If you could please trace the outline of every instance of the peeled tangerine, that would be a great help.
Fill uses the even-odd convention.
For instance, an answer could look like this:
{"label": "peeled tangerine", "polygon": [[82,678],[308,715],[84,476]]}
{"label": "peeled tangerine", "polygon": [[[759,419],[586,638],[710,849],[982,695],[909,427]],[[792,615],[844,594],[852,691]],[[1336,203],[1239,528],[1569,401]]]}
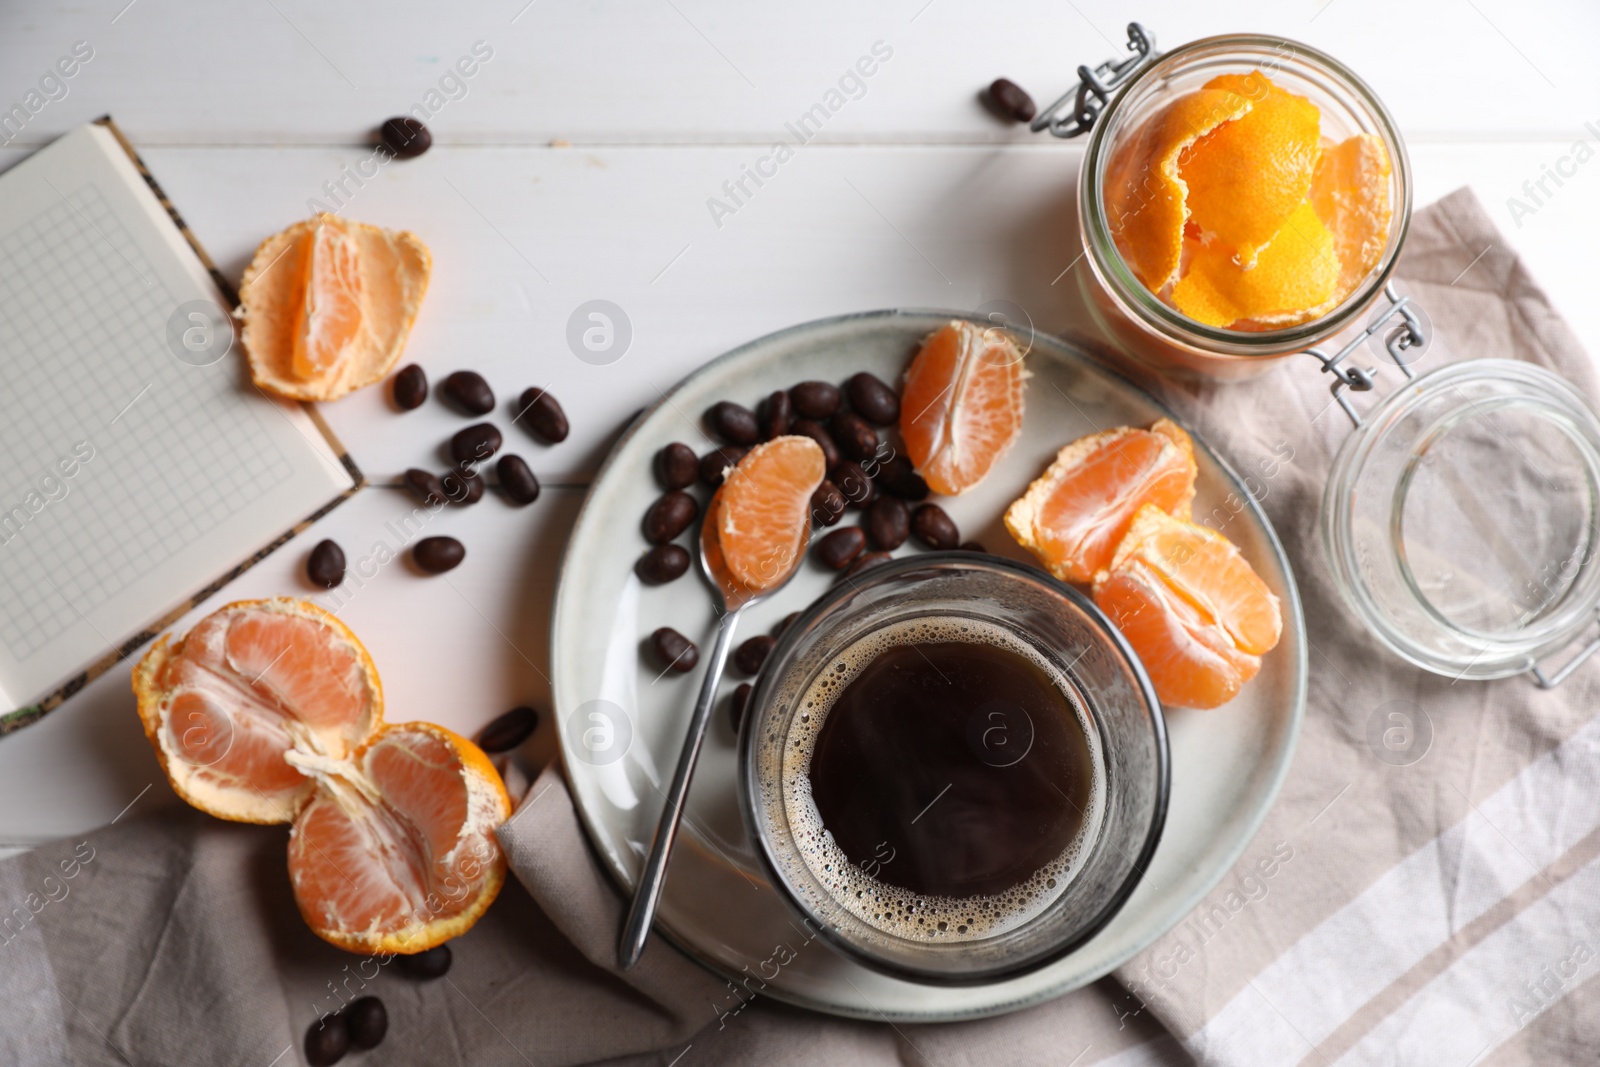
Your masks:
{"label": "peeled tangerine", "polygon": [[256,823],[291,823],[288,864],[295,899],[306,922],[321,938],[352,952],[414,954],[467,931],[494,900],[504,880],[505,862],[492,831],[510,815],[510,800],[497,772],[479,747],[446,729],[427,723],[383,724],[381,680],[357,637],[334,617],[305,601],[278,599],[230,603],[199,622],[184,638],[162,637],[134,669],[133,686],[145,731],[175,791],[193,806],[223,819]]}
{"label": "peeled tangerine", "polygon": [[1177,518],[1151,504],[1140,508],[1110,564],[1094,581],[1094,599],[1136,651],[1163,703],[1198,708],[1212,708],[1228,702],[1260,670],[1261,656],[1276,645],[1282,633],[1279,601],[1230,541],[1215,531]]}
{"label": "peeled tangerine", "polygon": [[760,594],[785,582],[805,548],[811,525],[810,500],[826,476],[825,456],[817,442],[808,436],[783,435],[755,447],[729,472],[709,504],[702,536],[713,573],[725,573],[749,593]]}
{"label": "peeled tangerine", "polygon": [[1063,580],[1087,584],[1108,566],[1140,508],[1149,504],[1185,519],[1190,518],[1197,470],[1189,434],[1169,420],[1160,419],[1149,430],[1123,427],[1092,434],[1062,447],[1053,463],[1004,514],[1005,525],[1019,544],[1033,552],[1052,573]]}
{"label": "peeled tangerine", "polygon": [[427,286],[431,270],[431,253],[414,234],[348,221],[328,212],[293,225],[262,242],[243,278],[240,291],[243,342],[255,384],[268,392],[295,400],[332,400],[381,379],[399,361]]}
{"label": "peeled tangerine", "polygon": [[1024,388],[1023,354],[1005,330],[956,319],[929,336],[907,369],[902,395],[899,426],[911,463],[936,493],[955,496],[977,485],[1016,441],[1022,428]]}

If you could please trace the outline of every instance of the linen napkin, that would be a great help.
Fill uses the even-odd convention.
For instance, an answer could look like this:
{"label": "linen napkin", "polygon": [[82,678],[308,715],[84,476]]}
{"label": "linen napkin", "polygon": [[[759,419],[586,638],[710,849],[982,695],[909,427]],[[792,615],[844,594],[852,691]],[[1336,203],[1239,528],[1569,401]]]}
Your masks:
{"label": "linen napkin", "polygon": [[[376,1053],[352,1053],[350,1064],[802,1064],[1068,1065],[1378,1063],[1475,1066],[1584,1062],[1600,1044],[1600,988],[1586,982],[1600,967],[1600,726],[1592,717],[1600,667],[1586,666],[1556,691],[1538,691],[1525,679],[1456,683],[1418,671],[1382,649],[1338,601],[1323,559],[1316,521],[1328,463],[1349,427],[1309,358],[1252,382],[1215,387],[1153,386],[1238,469],[1293,451],[1256,493],[1283,540],[1301,587],[1311,648],[1310,704],[1296,757],[1277,804],[1237,865],[1192,915],[1109,978],[1046,1004],[996,1019],[945,1025],[892,1025],[812,1015],[759,997],[730,1019],[725,983],[655,937],[637,969],[618,973],[612,963],[624,904],[588,847],[558,767],[542,773],[500,835],[516,876],[477,927],[452,943],[456,963],[445,979],[417,983],[376,959],[345,954],[317,940],[297,916],[283,869],[283,828],[232,826],[191,811],[132,821],[0,862],[0,1064],[297,1064],[308,1024],[358,995],[379,994],[389,1007],[390,1035]],[[1400,272],[1444,339],[1423,361],[1494,356],[1541,362],[1593,395],[1591,368],[1583,352],[1470,194],[1461,191],[1416,214]],[[1429,726],[1400,751],[1368,741],[1370,724],[1396,706]]]}

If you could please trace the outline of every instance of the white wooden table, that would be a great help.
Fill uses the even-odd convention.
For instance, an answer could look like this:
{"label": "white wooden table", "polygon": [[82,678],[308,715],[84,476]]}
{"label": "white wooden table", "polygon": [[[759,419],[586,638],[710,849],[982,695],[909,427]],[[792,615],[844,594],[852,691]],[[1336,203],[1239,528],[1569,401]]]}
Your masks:
{"label": "white wooden table", "polygon": [[[548,707],[548,614],[560,554],[587,480],[625,419],[698,364],[751,337],[812,317],[883,306],[971,308],[996,297],[1020,303],[1043,330],[1068,330],[1061,276],[1077,253],[1068,223],[1081,144],[1054,141],[993,120],[974,93],[1002,73],[1046,101],[1067,86],[1076,67],[1121,52],[1125,23],[1139,18],[1168,46],[1208,34],[1252,30],[1305,41],[1341,58],[1379,90],[1408,136],[1419,206],[1469,183],[1592,351],[1600,352],[1593,251],[1600,228],[1600,124],[1600,9],[1590,0],[1220,0],[1072,1],[834,0],[764,7],[699,0],[574,5],[534,0],[321,4],[292,0],[197,5],[165,0],[92,0],[81,5],[0,5],[0,108],[22,100],[59,56],[85,41],[94,55],[0,152],[0,169],[86,119],[112,112],[224,271],[236,280],[259,240],[331,199],[325,183],[343,183],[350,218],[417,231],[435,252],[436,275],[407,354],[437,381],[458,367],[482,371],[503,397],[545,384],[564,402],[574,428],[568,442],[550,449],[510,434],[546,486],[536,506],[514,510],[495,498],[434,520],[468,546],[467,562],[444,581],[388,567],[340,612],[375,654],[394,721],[424,717],[467,733],[516,703]],[[114,670],[39,723],[0,741],[0,846],[12,850],[107,823],[136,802],[137,814],[175,803],[137,723],[125,669]],[[322,409],[374,484],[199,609],[240,598],[313,592],[302,576],[309,545],[332,536],[354,560],[391,536],[383,523],[411,505],[392,484],[407,466],[442,467],[437,446],[463,422],[435,402],[401,417],[375,388]],[[774,174],[732,200],[723,182],[736,182],[858,63],[877,52],[872,76],[844,84],[845,103]],[[631,345],[603,367],[577,359],[565,340],[569,316],[589,299],[613,300],[632,323]],[[371,128],[422,104],[436,145],[419,160],[389,163],[358,185]]]}

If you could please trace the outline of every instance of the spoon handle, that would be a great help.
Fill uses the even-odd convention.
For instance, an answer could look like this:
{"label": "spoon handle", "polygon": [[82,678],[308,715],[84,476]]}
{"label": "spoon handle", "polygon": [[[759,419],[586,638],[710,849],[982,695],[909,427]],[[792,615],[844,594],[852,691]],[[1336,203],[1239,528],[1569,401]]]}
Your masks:
{"label": "spoon handle", "polygon": [[665,874],[691,779],[709,723],[717,689],[727,661],[738,619],[743,609],[742,605],[723,614],[672,782],[666,794],[665,803],[649,856],[643,869],[619,943],[619,964],[624,969],[632,968],[642,954],[664,884]]}

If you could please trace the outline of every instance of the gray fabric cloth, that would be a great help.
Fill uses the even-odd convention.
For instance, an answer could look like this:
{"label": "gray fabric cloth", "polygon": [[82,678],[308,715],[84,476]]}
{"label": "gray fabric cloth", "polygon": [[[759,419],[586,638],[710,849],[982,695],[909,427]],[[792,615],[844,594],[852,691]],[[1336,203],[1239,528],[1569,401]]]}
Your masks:
{"label": "gray fabric cloth", "polygon": [[[0,862],[0,1063],[289,1065],[316,1015],[364,992],[385,998],[392,1029],[380,1052],[350,1061],[398,1064],[1006,1064],[1242,1064],[1353,1062],[1514,1064],[1587,1062],[1600,1042],[1596,947],[1600,945],[1600,736],[1589,738],[1600,668],[1585,668],[1558,692],[1539,693],[1524,679],[1458,684],[1417,671],[1379,648],[1334,595],[1316,524],[1328,462],[1349,428],[1326,394],[1326,381],[1307,360],[1248,383],[1217,387],[1157,387],[1222,454],[1244,469],[1288,442],[1294,453],[1259,493],[1296,566],[1312,645],[1310,705],[1298,755],[1273,813],[1236,868],[1194,915],[1107,981],[1004,1018],[944,1026],[893,1026],[815,1016],[759,998],[734,1018],[717,1018],[725,984],[657,939],[635,971],[619,974],[611,964],[623,903],[588,846],[558,769],[546,770],[501,835],[516,874],[484,920],[453,944],[457,962],[445,980],[421,983],[321,943],[298,919],[284,872],[284,828],[228,825],[193,811],[130,822]],[[1416,214],[1401,272],[1446,339],[1429,359],[1493,356],[1534,360],[1592,392],[1591,365],[1471,196],[1464,191]],[[1408,767],[1378,761],[1365,740],[1372,710],[1397,699],[1426,708],[1435,732],[1428,756]]]}

